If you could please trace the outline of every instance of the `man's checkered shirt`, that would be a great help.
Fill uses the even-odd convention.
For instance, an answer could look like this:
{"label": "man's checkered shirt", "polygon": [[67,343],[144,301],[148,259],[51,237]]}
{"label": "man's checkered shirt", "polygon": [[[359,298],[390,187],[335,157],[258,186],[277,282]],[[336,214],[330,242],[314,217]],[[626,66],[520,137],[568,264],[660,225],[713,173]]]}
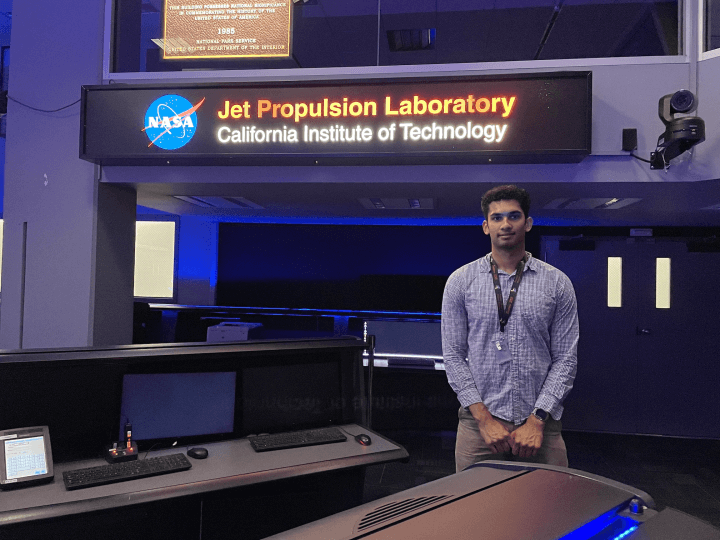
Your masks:
{"label": "man's checkered shirt", "polygon": [[[480,401],[495,416],[519,425],[529,416],[535,407],[548,411],[554,419],[561,419],[563,402],[572,387],[576,372],[579,329],[575,293],[571,282],[564,273],[548,264],[534,258],[529,254],[513,310],[504,333],[500,331],[498,310],[488,255],[456,270],[446,283],[442,307],[442,340],[444,361],[448,379],[463,408]],[[516,273],[509,275],[500,270],[499,275],[505,305]],[[503,336],[513,361],[499,364],[496,343]]]}

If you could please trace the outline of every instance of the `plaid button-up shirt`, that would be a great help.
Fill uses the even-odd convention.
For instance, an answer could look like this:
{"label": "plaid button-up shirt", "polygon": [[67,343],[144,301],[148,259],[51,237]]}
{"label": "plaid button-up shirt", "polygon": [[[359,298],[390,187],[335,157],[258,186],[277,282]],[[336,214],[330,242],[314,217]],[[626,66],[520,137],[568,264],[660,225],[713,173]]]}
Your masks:
{"label": "plaid button-up shirt", "polygon": [[[561,419],[563,402],[572,387],[576,372],[579,331],[576,300],[572,283],[564,273],[548,264],[534,258],[529,254],[513,310],[504,333],[500,331],[498,309],[490,267],[489,254],[458,269],[449,278],[445,287],[442,308],[442,340],[444,361],[448,380],[463,407],[479,402],[483,403],[492,415],[518,425],[525,421],[535,407],[548,411],[554,419]],[[516,273],[509,275],[500,270],[499,276],[505,304]],[[503,337],[512,361],[499,361],[497,343]]]}

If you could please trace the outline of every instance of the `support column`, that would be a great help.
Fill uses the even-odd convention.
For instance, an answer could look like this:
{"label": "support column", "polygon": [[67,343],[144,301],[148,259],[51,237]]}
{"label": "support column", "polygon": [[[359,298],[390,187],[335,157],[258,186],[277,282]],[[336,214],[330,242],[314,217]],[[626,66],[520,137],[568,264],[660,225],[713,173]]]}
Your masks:
{"label": "support column", "polygon": [[[80,99],[81,85],[100,84],[102,77],[103,25],[105,2],[94,0],[76,0],[72,2],[44,2],[40,10],[35,2],[17,1],[13,4],[12,55],[7,124],[4,214],[5,223],[0,320],[0,349],[75,347],[102,344],[130,343],[132,334],[132,277],[128,296],[127,275],[132,276],[134,256],[128,257],[127,249],[134,241],[134,227],[128,227],[128,212],[135,219],[134,193],[126,188],[98,186],[96,166],[79,159],[80,105],[76,104],[57,112],[42,112],[29,108],[54,110]],[[108,279],[115,279],[115,290],[108,286]]]}

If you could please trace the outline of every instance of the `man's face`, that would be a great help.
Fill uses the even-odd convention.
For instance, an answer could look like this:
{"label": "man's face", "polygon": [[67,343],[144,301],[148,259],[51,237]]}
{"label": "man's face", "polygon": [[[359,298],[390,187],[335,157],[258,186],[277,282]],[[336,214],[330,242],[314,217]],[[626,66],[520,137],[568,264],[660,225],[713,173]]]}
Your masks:
{"label": "man's face", "polygon": [[495,249],[512,250],[521,245],[524,246],[525,234],[532,228],[532,218],[526,219],[518,201],[514,200],[501,200],[490,203],[488,217],[483,223],[483,231],[490,236],[491,242]]}

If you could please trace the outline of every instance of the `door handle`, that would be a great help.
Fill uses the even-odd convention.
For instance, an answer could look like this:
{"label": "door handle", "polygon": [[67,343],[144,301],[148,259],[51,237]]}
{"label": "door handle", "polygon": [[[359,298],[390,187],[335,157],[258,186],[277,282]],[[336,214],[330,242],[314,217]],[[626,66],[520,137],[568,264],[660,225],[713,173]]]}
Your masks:
{"label": "door handle", "polygon": [[636,327],[636,334],[639,335],[651,335],[652,333],[651,329],[647,328],[644,328]]}

